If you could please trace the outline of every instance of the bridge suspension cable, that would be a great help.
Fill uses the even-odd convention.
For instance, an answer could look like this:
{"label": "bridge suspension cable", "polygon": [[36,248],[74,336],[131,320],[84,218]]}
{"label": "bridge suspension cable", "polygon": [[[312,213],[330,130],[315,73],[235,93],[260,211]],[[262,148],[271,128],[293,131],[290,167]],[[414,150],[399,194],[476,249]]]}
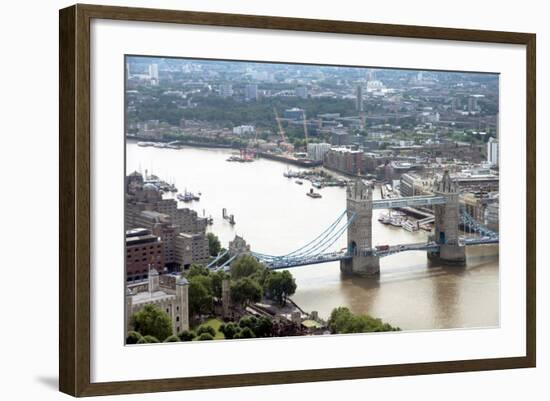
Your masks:
{"label": "bridge suspension cable", "polygon": [[254,254],[260,256],[264,258],[272,259],[290,257],[299,255],[304,253],[308,251],[311,247],[315,247],[321,241],[322,241],[334,231],[335,227],[339,224],[346,214],[346,211],[343,211],[338,217],[331,225],[320,234],[311,241],[305,245],[287,254],[281,255],[271,255],[259,253],[255,252]]}
{"label": "bridge suspension cable", "polygon": [[345,210],[330,226],[312,241],[298,249],[285,255],[280,255],[276,256],[253,252],[252,255],[269,264],[293,261],[303,260],[312,257],[316,257],[318,256],[332,246],[342,235],[353,221],[355,218],[355,214],[352,214],[345,224],[338,226],[346,214]]}
{"label": "bridge suspension cable", "polygon": [[461,207],[460,212],[460,219],[464,229],[469,231],[469,234],[473,232],[480,235],[484,237],[493,238],[493,239],[498,237],[498,233],[481,224],[476,220],[468,213],[464,207]]}

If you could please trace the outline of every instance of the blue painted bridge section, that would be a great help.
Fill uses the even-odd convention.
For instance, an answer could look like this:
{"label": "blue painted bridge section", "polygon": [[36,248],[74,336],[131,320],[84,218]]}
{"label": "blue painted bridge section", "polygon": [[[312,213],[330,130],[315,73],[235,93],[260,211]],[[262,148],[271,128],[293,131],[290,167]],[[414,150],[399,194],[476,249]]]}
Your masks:
{"label": "blue painted bridge section", "polygon": [[[375,247],[367,250],[351,252],[347,249],[336,251],[329,251],[340,237],[346,233],[348,228],[354,222],[355,214],[346,219],[346,211],[344,211],[329,227],[314,239],[300,248],[287,254],[275,256],[251,251],[251,254],[271,269],[286,269],[299,266],[317,264],[353,258],[355,256],[367,256],[372,255],[382,257],[389,256],[397,253],[411,251],[438,252],[440,245],[435,241]],[[499,235],[479,223],[463,209],[460,209],[460,224],[468,235],[460,238],[459,244],[464,246],[499,243]],[[428,197],[408,198],[414,205],[423,204],[427,205],[440,204],[440,197]],[[398,207],[395,205],[390,205],[380,202],[379,207]],[[404,206],[399,202],[399,207]],[[228,262],[224,265],[228,267]]]}
{"label": "blue painted bridge section", "polygon": [[[355,214],[348,215],[347,211],[343,211],[332,224],[310,242],[292,252],[281,255],[272,255],[255,252],[249,252],[270,269],[286,269],[299,266],[310,265],[342,260],[360,256],[368,256],[372,255],[382,257],[389,256],[397,253],[412,251],[439,252],[440,245],[434,241],[416,243],[379,246],[364,250],[343,249],[339,251],[334,251],[334,246],[339,239],[346,234],[349,227],[355,220]],[[498,243],[499,239],[498,234],[476,221],[465,209],[461,207],[459,223],[466,235],[459,239],[459,245],[465,246]],[[410,206],[443,204],[444,198],[439,196],[422,196],[397,199],[377,200],[373,201],[373,209]],[[215,269],[229,269],[231,263],[238,255],[231,255],[224,263],[220,262],[227,253],[227,251],[218,255],[207,267]]]}

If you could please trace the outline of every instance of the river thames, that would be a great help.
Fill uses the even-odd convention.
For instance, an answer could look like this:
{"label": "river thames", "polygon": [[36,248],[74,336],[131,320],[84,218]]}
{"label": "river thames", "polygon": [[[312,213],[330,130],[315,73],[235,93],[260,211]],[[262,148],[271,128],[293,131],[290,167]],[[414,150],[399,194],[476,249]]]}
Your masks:
{"label": "river thames", "polygon": [[[180,207],[188,207],[197,211],[200,216],[212,216],[215,223],[207,228],[219,237],[223,247],[237,234],[244,237],[254,251],[273,255],[286,254],[304,245],[323,231],[346,209],[346,188],[331,187],[318,190],[322,195],[322,199],[314,199],[305,195],[311,186],[307,180],[300,186],[293,179],[284,178],[283,174],[289,167],[283,163],[262,159],[249,163],[232,163],[225,161],[234,151],[226,149],[183,148],[179,150],[137,146],[136,142],[127,141],[126,172],[147,171],[175,184],[180,192],[189,191],[202,194],[199,202],[180,203]],[[380,262],[380,275],[376,278],[365,278],[342,276],[337,262],[290,268],[297,282],[297,291],[291,298],[306,311],[318,311],[321,317],[327,318],[334,307],[346,306],[356,313],[366,313],[406,330],[419,330],[494,327],[499,325],[499,291],[498,244],[467,247],[467,262],[465,267],[442,266],[429,262],[425,252],[406,252],[382,258]],[[425,231],[409,232],[401,228],[383,225],[377,221],[377,216],[385,211],[373,210],[373,244],[378,245],[423,242],[429,234]],[[222,218],[222,208],[235,217],[236,224],[232,226]],[[347,247],[345,234],[331,250]],[[380,198],[380,190],[374,190],[374,198]]]}

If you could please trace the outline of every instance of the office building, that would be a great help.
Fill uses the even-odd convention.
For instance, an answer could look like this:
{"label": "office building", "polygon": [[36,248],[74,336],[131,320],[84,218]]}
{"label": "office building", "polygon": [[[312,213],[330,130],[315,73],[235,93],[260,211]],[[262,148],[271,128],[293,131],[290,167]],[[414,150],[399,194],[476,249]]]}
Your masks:
{"label": "office building", "polygon": [[248,101],[254,101],[258,99],[258,88],[257,84],[249,84],[245,86],[245,99]]}
{"label": "office building", "polygon": [[331,149],[331,145],[328,143],[309,143],[308,142],[307,147],[308,158],[312,160],[319,161],[325,160],[324,159],[324,155]]}
{"label": "office building", "polygon": [[494,166],[498,166],[499,164],[499,151],[498,140],[492,137],[491,137],[487,143],[487,160],[490,164]]}
{"label": "office building", "polygon": [[162,271],[164,268],[164,256],[163,243],[160,238],[152,234],[150,230],[142,228],[138,228],[126,231],[126,273],[127,281],[131,281],[141,279],[147,277],[150,269],[156,269]]}

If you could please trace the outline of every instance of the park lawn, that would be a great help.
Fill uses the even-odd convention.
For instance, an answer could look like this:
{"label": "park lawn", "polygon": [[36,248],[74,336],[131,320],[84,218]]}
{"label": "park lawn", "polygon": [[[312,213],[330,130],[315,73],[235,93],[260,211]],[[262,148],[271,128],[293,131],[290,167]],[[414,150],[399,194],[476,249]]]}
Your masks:
{"label": "park lawn", "polygon": [[[216,330],[216,334],[214,338],[214,340],[221,340],[225,338],[224,334],[223,333],[219,331],[219,328],[223,322],[222,320],[216,318],[212,318],[198,326],[194,328],[194,330],[198,329],[199,326],[204,325],[212,327]],[[192,340],[196,342],[196,338]]]}

